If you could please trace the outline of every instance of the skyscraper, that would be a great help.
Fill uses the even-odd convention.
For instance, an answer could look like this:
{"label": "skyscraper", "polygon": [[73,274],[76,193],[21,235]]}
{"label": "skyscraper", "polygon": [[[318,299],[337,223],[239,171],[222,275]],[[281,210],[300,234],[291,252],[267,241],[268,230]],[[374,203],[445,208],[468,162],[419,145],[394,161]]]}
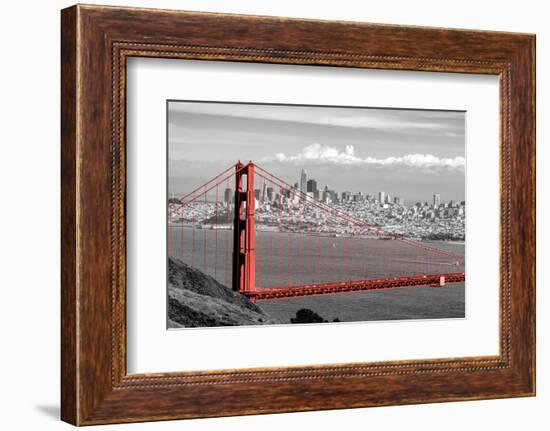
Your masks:
{"label": "skyscraper", "polygon": [[307,192],[311,192],[315,194],[318,190],[317,188],[317,184],[316,180],[312,179],[311,179],[307,181]]}
{"label": "skyscraper", "polygon": [[379,196],[379,200],[380,204],[384,204],[386,200],[386,193],[382,191],[381,190],[378,194]]}
{"label": "skyscraper", "polygon": [[440,206],[441,202],[440,194],[434,194],[433,197],[433,204],[434,208],[438,208]]}
{"label": "skyscraper", "polygon": [[233,200],[233,192],[231,188],[226,188],[224,194],[224,202],[227,203],[231,203]]}
{"label": "skyscraper", "polygon": [[267,185],[265,181],[264,180],[261,195],[260,203],[265,203],[266,201],[267,195],[266,197],[267,191]]}
{"label": "skyscraper", "polygon": [[300,191],[304,193],[308,192],[307,191],[307,181],[308,183],[307,171],[304,169],[303,168],[301,172],[300,183]]}

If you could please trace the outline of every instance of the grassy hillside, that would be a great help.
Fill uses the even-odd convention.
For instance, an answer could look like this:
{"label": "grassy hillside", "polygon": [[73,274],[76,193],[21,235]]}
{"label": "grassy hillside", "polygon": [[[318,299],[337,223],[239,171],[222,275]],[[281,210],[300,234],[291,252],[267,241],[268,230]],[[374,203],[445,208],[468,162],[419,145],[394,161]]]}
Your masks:
{"label": "grassy hillside", "polygon": [[177,258],[169,258],[168,265],[168,327],[172,328],[191,327],[203,327],[272,324],[281,322],[270,317],[258,306],[250,301],[244,296],[226,287],[210,276],[195,268],[189,266]]}

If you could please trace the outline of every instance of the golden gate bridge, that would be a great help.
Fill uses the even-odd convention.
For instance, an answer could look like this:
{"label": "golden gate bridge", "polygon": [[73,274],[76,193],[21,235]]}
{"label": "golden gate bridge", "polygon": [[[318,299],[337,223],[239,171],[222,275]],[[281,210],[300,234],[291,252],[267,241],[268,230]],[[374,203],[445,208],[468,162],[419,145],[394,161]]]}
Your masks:
{"label": "golden gate bridge", "polygon": [[[463,255],[389,232],[382,227],[370,224],[342,209],[318,200],[284,181],[251,161],[245,165],[239,161],[181,198],[170,200],[168,215],[168,256],[186,255],[184,261],[194,267],[200,268],[221,283],[246,296],[253,302],[276,299],[422,286],[439,286],[466,281],[464,272],[450,272],[449,268],[463,269]],[[234,189],[232,196],[226,196],[233,183]],[[259,185],[260,197],[255,194],[255,184]],[[266,190],[272,191],[267,197]]]}

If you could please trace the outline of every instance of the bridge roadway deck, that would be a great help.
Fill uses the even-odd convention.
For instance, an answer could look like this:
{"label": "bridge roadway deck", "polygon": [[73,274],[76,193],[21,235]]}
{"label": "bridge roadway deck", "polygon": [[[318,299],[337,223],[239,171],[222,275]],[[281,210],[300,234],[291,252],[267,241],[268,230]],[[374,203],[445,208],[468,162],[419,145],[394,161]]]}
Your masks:
{"label": "bridge roadway deck", "polygon": [[309,296],[347,293],[352,292],[373,290],[429,286],[438,287],[443,284],[465,282],[465,272],[453,273],[425,275],[364,280],[352,280],[337,282],[286,287],[266,288],[265,289],[259,288],[253,291],[241,291],[241,293],[249,298],[252,302]]}

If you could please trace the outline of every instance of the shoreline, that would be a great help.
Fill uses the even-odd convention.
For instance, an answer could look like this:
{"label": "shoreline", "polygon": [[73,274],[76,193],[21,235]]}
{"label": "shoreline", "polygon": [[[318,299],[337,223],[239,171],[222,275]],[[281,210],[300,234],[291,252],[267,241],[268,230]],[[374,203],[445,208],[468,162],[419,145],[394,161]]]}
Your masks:
{"label": "shoreline", "polygon": [[[465,240],[439,239],[423,238],[407,236],[398,237],[394,238],[390,236],[355,235],[346,235],[334,232],[312,232],[274,229],[265,229],[256,227],[257,233],[273,233],[286,235],[291,234],[296,235],[300,234],[302,235],[306,234],[312,236],[316,236],[338,238],[355,238],[375,240],[405,240],[423,242],[442,242],[452,244],[465,245]],[[177,228],[192,229],[212,231],[232,231],[232,225],[218,225],[218,227],[214,227],[214,225],[209,225],[205,226],[197,223],[196,225],[190,224],[174,223],[169,225],[169,228]]]}

